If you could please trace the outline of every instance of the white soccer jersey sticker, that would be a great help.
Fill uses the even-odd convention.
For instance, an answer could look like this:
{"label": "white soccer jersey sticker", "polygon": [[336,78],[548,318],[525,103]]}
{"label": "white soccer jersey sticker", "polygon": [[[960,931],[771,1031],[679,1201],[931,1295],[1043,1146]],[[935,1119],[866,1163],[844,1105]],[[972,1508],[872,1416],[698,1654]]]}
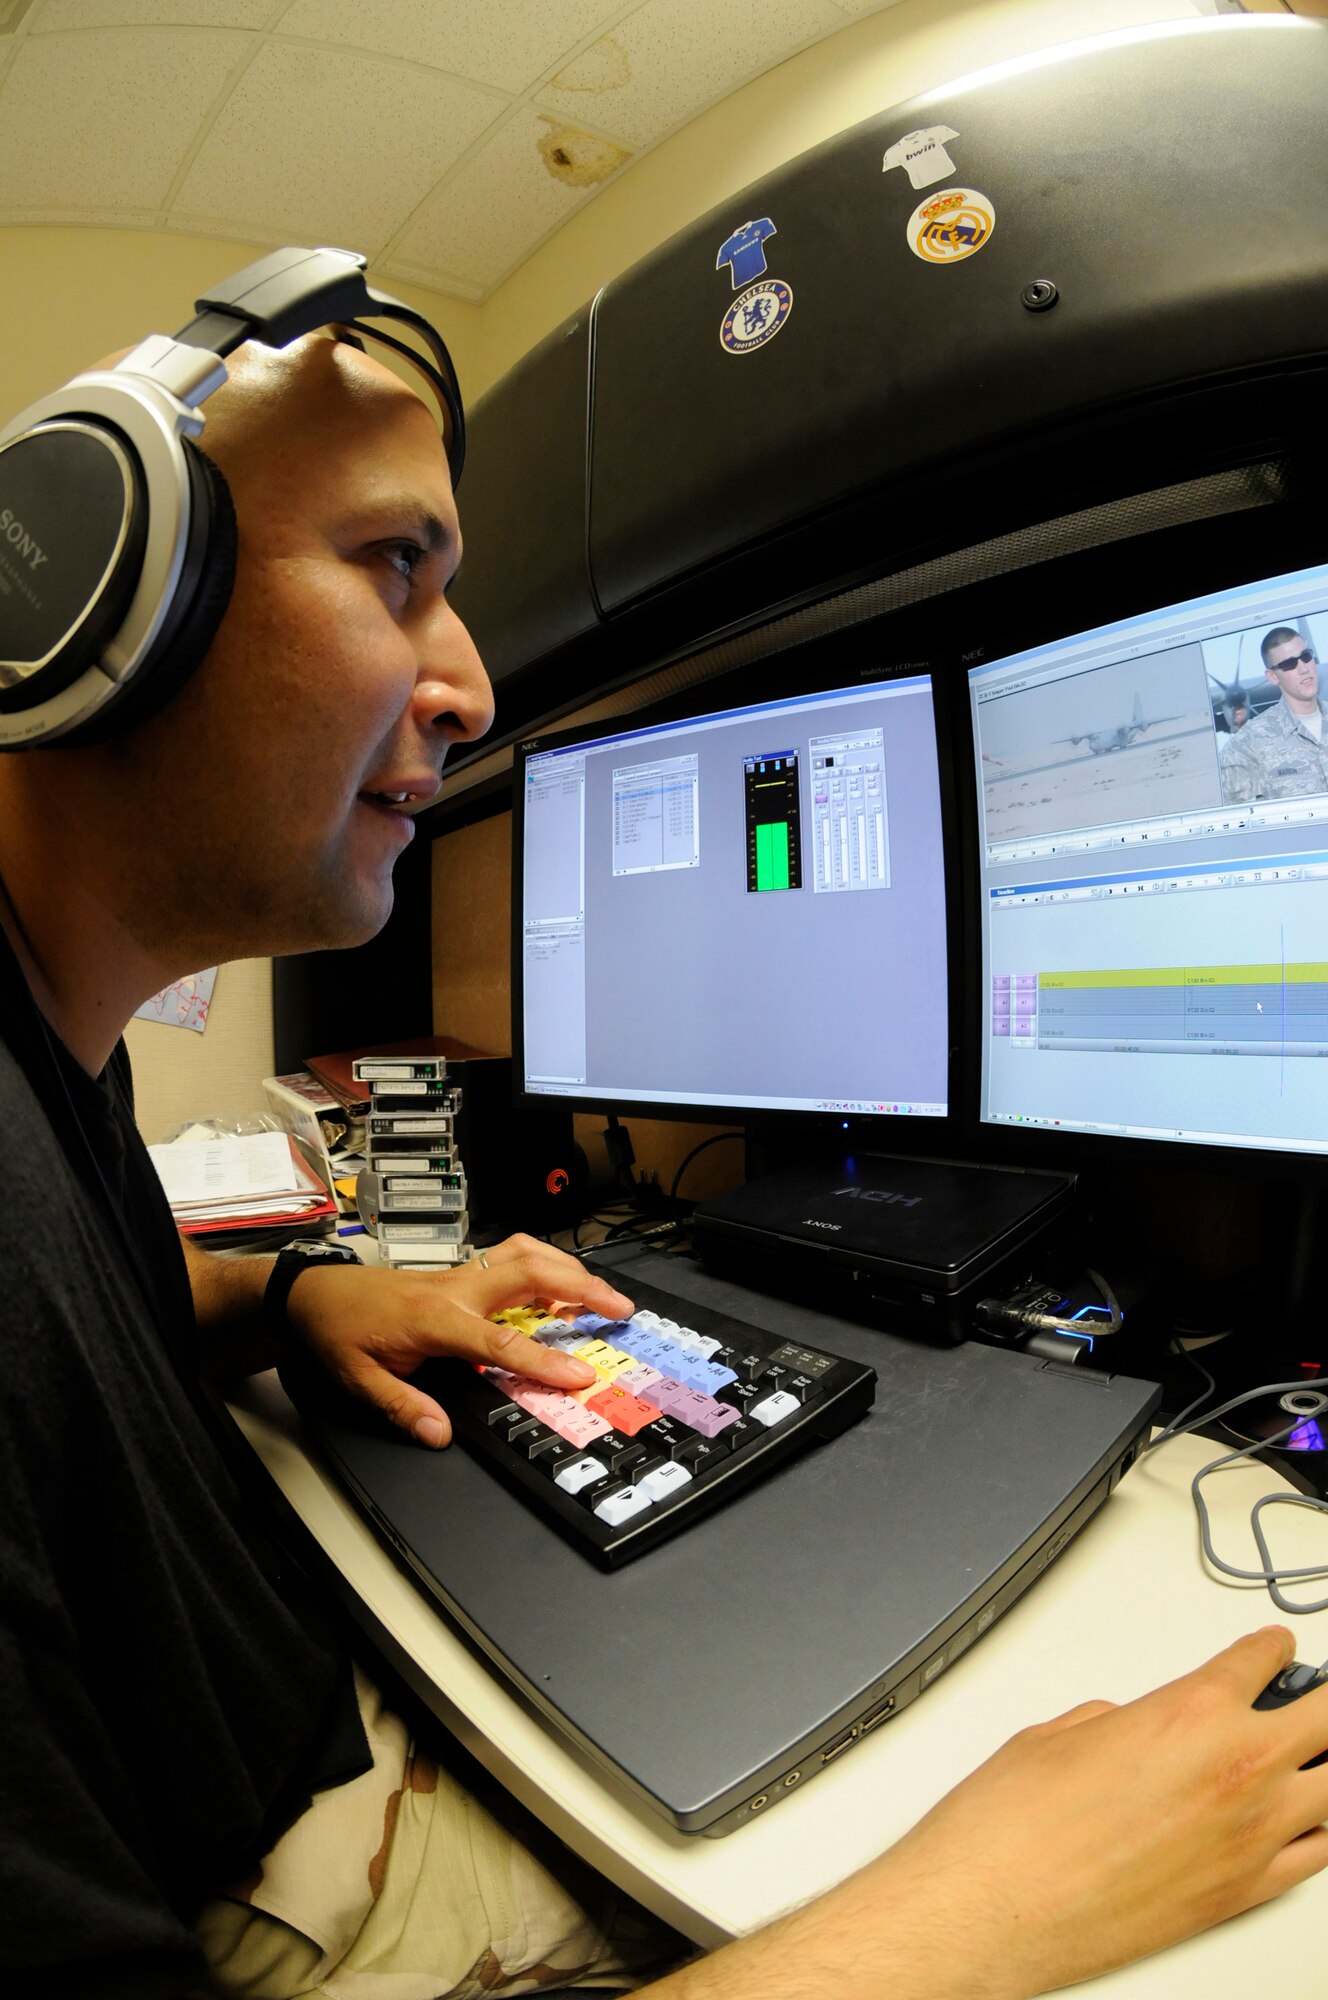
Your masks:
{"label": "white soccer jersey sticker", "polygon": [[894,143],[884,154],[882,172],[898,167],[904,168],[914,189],[923,189],[953,173],[954,164],[946,149],[947,142],[957,139],[960,135],[954,129],[942,125],[911,132]]}

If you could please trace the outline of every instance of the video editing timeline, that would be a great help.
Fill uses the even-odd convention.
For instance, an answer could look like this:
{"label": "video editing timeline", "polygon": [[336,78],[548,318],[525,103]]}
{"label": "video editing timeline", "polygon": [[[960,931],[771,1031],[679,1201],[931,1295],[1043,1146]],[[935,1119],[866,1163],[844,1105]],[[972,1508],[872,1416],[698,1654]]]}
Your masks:
{"label": "video editing timeline", "polygon": [[802,880],[798,755],[795,751],[784,751],[746,758],[745,765],[747,844],[747,886],[750,893],[801,888]]}
{"label": "video editing timeline", "polygon": [[1003,974],[993,976],[991,1033],[995,1037],[1009,1035],[1011,1048],[1100,1050],[1126,1054],[1253,1055],[1282,1058],[1328,1057],[1328,962],[1306,964],[1162,968]]}
{"label": "video editing timeline", "polygon": [[[969,672],[980,806],[983,976],[988,997],[981,1112],[984,1120],[1293,1152],[1328,1152],[1328,843],[1328,756],[1322,760],[1318,647],[1328,640],[1328,566],[1261,580],[1052,644]],[[1266,651],[1297,656],[1299,710],[1284,701],[1282,675],[1264,669]]]}
{"label": "video editing timeline", "polygon": [[820,691],[531,749],[521,759],[517,902],[521,935],[521,1053],[527,1092],[648,1103],[943,1116],[948,1076],[946,905],[936,733],[930,677]]}

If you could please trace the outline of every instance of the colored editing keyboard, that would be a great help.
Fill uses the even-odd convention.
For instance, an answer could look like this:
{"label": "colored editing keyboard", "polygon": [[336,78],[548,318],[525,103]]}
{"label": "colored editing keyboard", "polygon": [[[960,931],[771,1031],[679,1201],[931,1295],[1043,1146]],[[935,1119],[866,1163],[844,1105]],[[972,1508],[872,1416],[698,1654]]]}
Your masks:
{"label": "colored editing keyboard", "polygon": [[635,1283],[638,1305],[630,1321],[610,1321],[593,1314],[559,1317],[533,1306],[496,1315],[497,1320],[591,1363],[597,1381],[571,1394],[497,1368],[469,1368],[454,1362],[432,1363],[418,1378],[445,1403],[458,1441],[514,1484],[562,1532],[604,1568],[617,1568],[685,1527],[811,1443],[837,1435],[866,1412],[875,1398],[875,1371]]}

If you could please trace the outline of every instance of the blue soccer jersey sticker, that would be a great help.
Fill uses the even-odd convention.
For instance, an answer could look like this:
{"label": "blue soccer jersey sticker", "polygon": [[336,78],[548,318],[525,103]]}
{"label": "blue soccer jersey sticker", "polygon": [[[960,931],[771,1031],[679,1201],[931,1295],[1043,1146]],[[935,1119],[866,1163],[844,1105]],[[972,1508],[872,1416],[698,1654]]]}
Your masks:
{"label": "blue soccer jersey sticker", "polygon": [[768,342],[780,330],[792,311],[792,288],[781,280],[765,278],[752,285],[733,300],[721,325],[720,338],[725,350],[736,355],[753,351]]}
{"label": "blue soccer jersey sticker", "polygon": [[716,270],[730,266],[732,287],[735,291],[764,275],[767,267],[763,243],[778,230],[769,217],[747,221],[739,226],[720,247],[716,261]]}

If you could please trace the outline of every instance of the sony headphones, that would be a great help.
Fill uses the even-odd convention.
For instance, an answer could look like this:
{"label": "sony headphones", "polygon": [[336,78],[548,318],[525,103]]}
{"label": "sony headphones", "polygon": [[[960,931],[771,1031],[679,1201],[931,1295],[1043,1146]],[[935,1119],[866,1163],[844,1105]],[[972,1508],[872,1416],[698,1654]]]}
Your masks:
{"label": "sony headphones", "polygon": [[[97,740],[143,719],[165,703],[201,662],[224,614],[235,579],[236,529],[231,495],[220,469],[193,443],[205,427],[198,406],[226,380],[225,357],[251,338],[277,348],[323,326],[334,326],[340,338],[384,344],[425,376],[438,402],[453,486],[459,481],[465,452],[464,414],[455,372],[442,338],[423,316],[366,284],[364,256],[338,249],[285,248],[246,267],[196,303],[196,317],[172,337],[152,334],[112,369],[83,373],[0,429],[0,750]],[[365,316],[403,321],[422,339],[429,353],[363,321]]]}

